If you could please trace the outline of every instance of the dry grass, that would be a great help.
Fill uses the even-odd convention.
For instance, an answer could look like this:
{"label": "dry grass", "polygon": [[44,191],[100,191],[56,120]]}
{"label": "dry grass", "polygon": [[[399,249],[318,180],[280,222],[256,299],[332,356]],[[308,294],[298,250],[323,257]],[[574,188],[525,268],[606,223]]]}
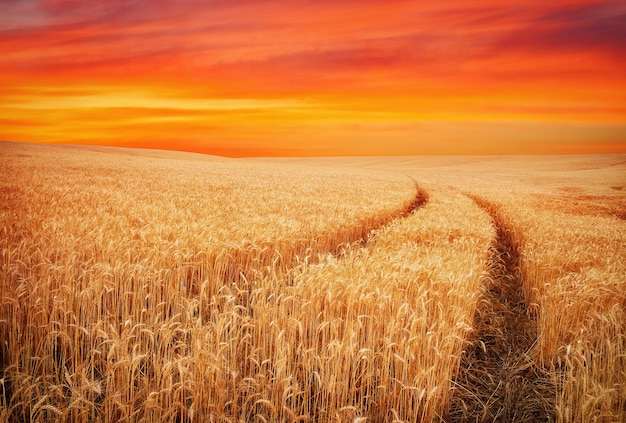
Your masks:
{"label": "dry grass", "polygon": [[625,421],[626,416],[626,263],[624,259],[626,240],[626,225],[616,217],[602,216],[589,216],[584,209],[580,216],[570,212],[566,215],[555,210],[538,210],[515,199],[516,207],[509,206],[511,221],[524,232],[523,248],[524,256],[522,271],[524,276],[526,297],[532,306],[528,312],[537,322],[537,344],[533,357],[543,368],[550,371],[558,387],[556,411],[560,421]]}
{"label": "dry grass", "polygon": [[0,421],[124,422],[157,421],[233,422],[238,421],[494,421],[626,421],[626,289],[625,224],[621,212],[626,206],[626,160],[621,156],[530,158],[390,158],[302,160],[230,160],[190,154],[99,148],[1,144],[0,169],[8,177],[0,181]]}
{"label": "dry grass", "polygon": [[[250,320],[242,312],[251,313],[255,286],[263,275],[283,275],[294,263],[325,253],[338,253],[344,244],[364,241],[372,230],[406,212],[415,198],[415,184],[405,176],[354,171],[324,171],[246,163],[193,156],[189,159],[137,156],[118,151],[5,144],[0,164],[4,178],[0,191],[2,208],[0,329],[3,397],[2,416],[31,421],[142,420],[174,420],[193,414],[194,397],[211,407],[234,395],[228,384],[233,376],[222,369],[251,365],[254,352],[244,350],[250,338]],[[237,416],[223,406],[214,410],[215,416]],[[208,356],[205,342],[218,349]],[[201,386],[192,386],[192,374]]]}
{"label": "dry grass", "polygon": [[[286,378],[294,378],[301,399],[296,413],[308,416],[314,421],[350,421],[354,418],[365,418],[369,421],[429,421],[441,418],[450,397],[451,381],[466,343],[478,301],[481,295],[487,249],[492,233],[488,218],[466,197],[429,188],[430,201],[409,217],[395,221],[380,231],[366,249],[351,250],[342,258],[330,257],[318,264],[303,266],[296,270],[295,283],[288,291],[288,307],[272,304],[262,315],[278,313],[268,324],[266,339],[277,339],[276,353],[284,358]],[[278,414],[278,420],[289,421],[286,414]],[[280,402],[274,405],[280,411]],[[277,362],[267,357],[269,363]]]}
{"label": "dry grass", "polygon": [[[548,403],[553,402],[557,422],[626,421],[626,248],[626,225],[623,219],[626,197],[620,188],[626,184],[626,158],[622,156],[573,156],[567,157],[488,158],[458,166],[412,171],[417,179],[435,179],[438,183],[455,185],[482,197],[496,205],[501,220],[510,230],[513,245],[519,250],[521,281],[528,317],[535,322],[535,343],[528,353],[531,367],[544,380],[549,377],[556,388],[555,399],[545,398]],[[514,407],[519,411],[525,406],[518,404]]]}
{"label": "dry grass", "polygon": [[[550,384],[556,387],[554,398],[545,398],[545,403],[555,403],[552,413],[558,422],[592,421],[626,421],[626,260],[624,211],[626,207],[626,158],[622,155],[592,156],[498,157],[353,158],[347,161],[350,168],[393,169],[411,174],[419,181],[429,181],[440,186],[451,186],[481,197],[493,205],[505,226],[510,229],[511,242],[519,250],[520,284],[523,290],[523,300],[534,334],[535,343],[527,352],[529,368],[543,381],[550,380]],[[344,160],[324,159],[319,161],[307,160],[321,166],[340,166]],[[485,408],[485,415],[476,419],[490,421],[497,410]],[[514,407],[522,411],[525,405],[523,401]],[[461,419],[470,418],[470,414],[459,414]],[[491,304],[487,307],[490,312],[498,308]],[[292,159],[293,164],[302,160]]]}

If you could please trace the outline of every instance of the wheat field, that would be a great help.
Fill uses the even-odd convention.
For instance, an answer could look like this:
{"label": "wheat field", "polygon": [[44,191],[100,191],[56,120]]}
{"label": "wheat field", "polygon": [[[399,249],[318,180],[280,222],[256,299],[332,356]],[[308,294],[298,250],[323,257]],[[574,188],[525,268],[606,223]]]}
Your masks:
{"label": "wheat field", "polygon": [[231,159],[186,153],[109,148],[0,143],[0,223],[0,421],[71,422],[345,422],[504,421],[612,422],[626,420],[626,162],[625,156],[300,158],[296,159]]}

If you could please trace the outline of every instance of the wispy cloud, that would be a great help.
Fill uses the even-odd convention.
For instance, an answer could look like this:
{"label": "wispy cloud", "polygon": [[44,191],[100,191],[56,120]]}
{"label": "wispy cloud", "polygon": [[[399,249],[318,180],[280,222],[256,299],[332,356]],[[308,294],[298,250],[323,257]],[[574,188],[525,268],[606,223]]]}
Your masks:
{"label": "wispy cloud", "polygon": [[[20,0],[0,4],[0,118],[5,122],[0,137],[34,139],[23,124],[13,126],[28,109],[42,112],[32,123],[54,121],[55,138],[66,132],[69,138],[78,136],[70,120],[90,109],[137,109],[133,125],[144,124],[125,135],[149,140],[159,120],[169,129],[193,126],[194,137],[220,132],[229,140],[237,125],[250,125],[247,141],[256,133],[302,143],[308,131],[322,131],[315,123],[333,122],[326,133],[352,139],[365,133],[357,128],[389,128],[389,121],[407,122],[411,125],[433,119],[450,123],[468,120],[484,123],[506,120],[575,123],[580,121],[613,124],[623,121],[626,84],[626,6],[617,1],[575,0],[553,3],[538,0],[501,2],[486,0],[422,3],[406,0],[383,2],[368,0],[331,1],[287,0],[113,0],[102,2],[71,0]],[[99,114],[92,131],[120,127],[121,113]],[[250,111],[263,113],[246,123],[241,114]],[[431,131],[429,136],[436,143],[438,135]],[[46,138],[45,130],[35,135]]]}
{"label": "wispy cloud", "polygon": [[109,90],[103,93],[75,94],[71,95],[63,94],[49,95],[50,90],[42,90],[38,94],[5,96],[1,103],[5,107],[29,110],[89,109],[127,108],[198,111],[220,111],[270,109],[282,109],[302,107],[313,107],[300,100],[260,99],[227,99],[223,98],[211,99],[169,98],[143,92],[123,91],[117,92]]}

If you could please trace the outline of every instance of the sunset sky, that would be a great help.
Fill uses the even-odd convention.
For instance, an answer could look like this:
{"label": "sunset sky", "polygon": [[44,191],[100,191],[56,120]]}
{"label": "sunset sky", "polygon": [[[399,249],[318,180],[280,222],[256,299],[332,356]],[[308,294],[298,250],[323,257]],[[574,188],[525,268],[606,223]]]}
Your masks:
{"label": "sunset sky", "polygon": [[626,1],[453,0],[438,2],[394,0],[106,0],[12,0],[0,2],[0,140],[88,144],[176,149],[231,156],[468,154],[626,153]]}

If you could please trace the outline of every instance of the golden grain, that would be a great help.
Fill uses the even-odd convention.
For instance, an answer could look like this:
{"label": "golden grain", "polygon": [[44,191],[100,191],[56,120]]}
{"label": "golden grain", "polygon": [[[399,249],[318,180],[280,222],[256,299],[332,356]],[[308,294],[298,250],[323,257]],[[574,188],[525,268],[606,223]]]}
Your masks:
{"label": "golden grain", "polygon": [[[480,163],[438,169],[408,160],[396,167],[391,157],[371,171],[347,159],[333,168],[214,158],[196,155],[133,154],[101,148],[1,144],[0,171],[10,177],[0,181],[0,386],[0,421],[224,421],[354,421],[436,421],[447,417],[461,358],[471,344],[476,317],[502,324],[487,308],[484,293],[497,262],[488,260],[494,232],[490,216],[461,191],[480,197],[498,209],[498,226],[515,229],[504,234],[519,250],[523,292],[529,316],[536,322],[536,342],[524,353],[522,369],[546,374],[557,388],[554,414],[559,421],[624,421],[626,406],[625,227],[614,204],[622,204],[624,180],[598,165],[604,188],[582,181],[576,191],[545,179],[553,173],[540,169],[541,191],[531,179],[513,184],[522,174],[505,157],[498,172]],[[565,169],[555,176],[555,182],[573,178]],[[487,354],[488,346],[477,340],[476,346]],[[479,397],[486,411],[492,399]],[[587,189],[592,199],[575,198]],[[548,194],[557,206],[544,205]],[[511,193],[510,185],[524,191]]]}

